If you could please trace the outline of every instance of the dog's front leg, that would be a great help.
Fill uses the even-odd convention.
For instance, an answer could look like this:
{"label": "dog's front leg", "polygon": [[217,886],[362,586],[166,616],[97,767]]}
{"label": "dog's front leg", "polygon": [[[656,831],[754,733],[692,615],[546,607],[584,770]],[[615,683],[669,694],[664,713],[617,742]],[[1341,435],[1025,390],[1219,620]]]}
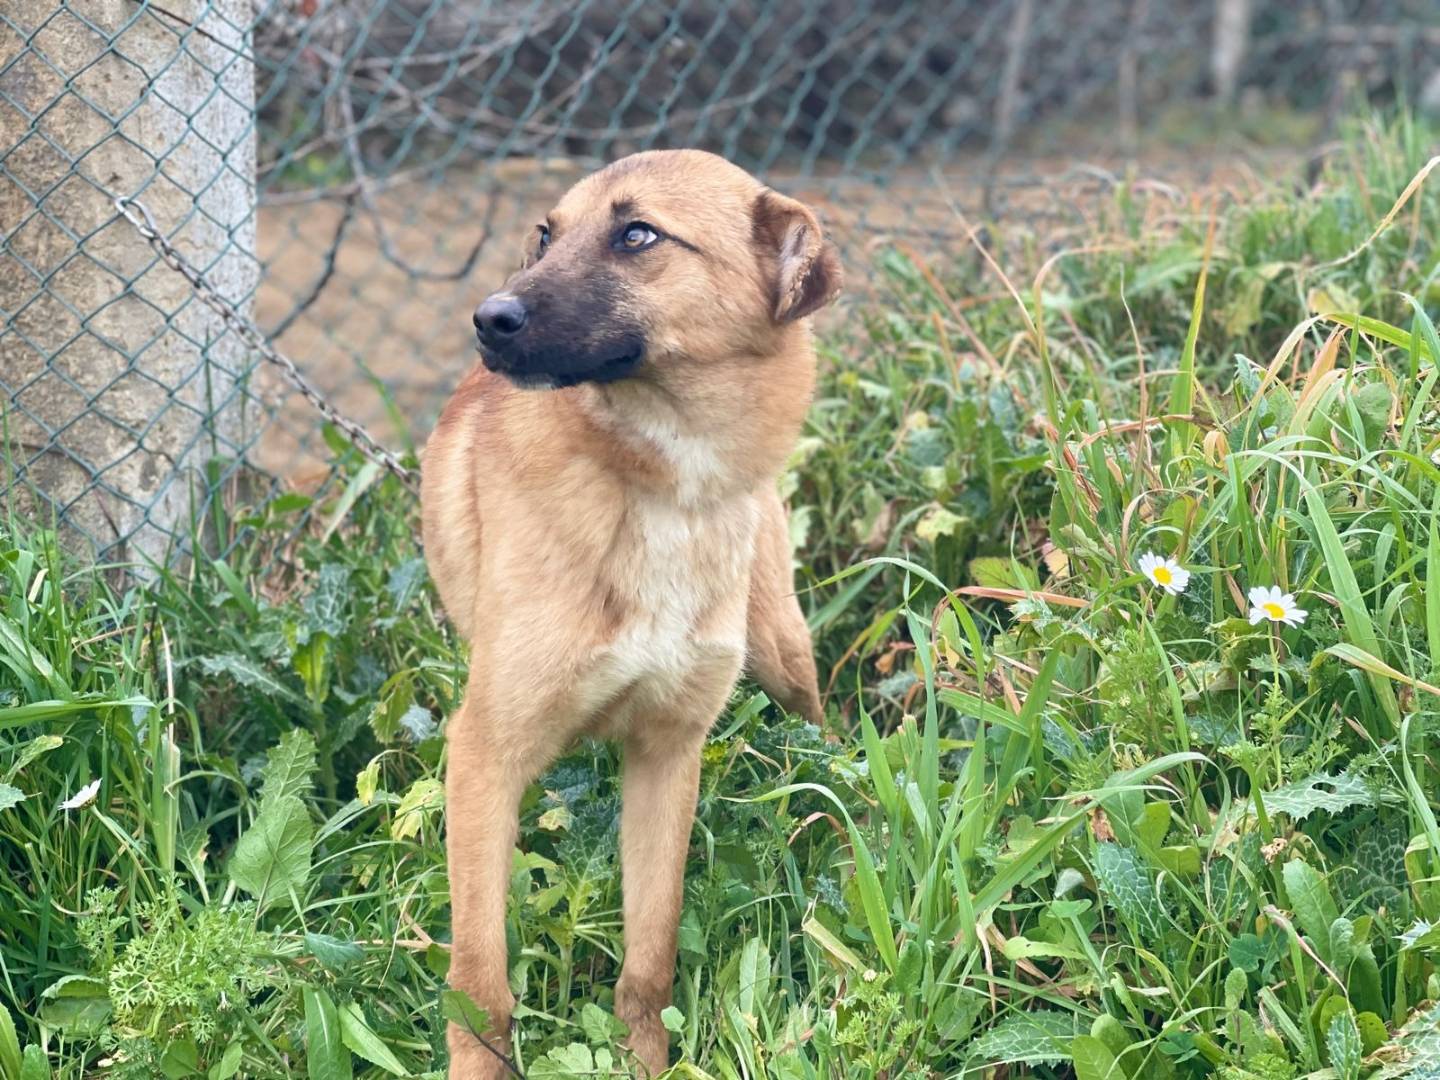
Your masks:
{"label": "dog's front leg", "polygon": [[491,1023],[482,1043],[476,1035],[453,1023],[449,1027],[450,1080],[498,1080],[511,1074],[500,1056],[510,1054],[509,1025],[515,1000],[509,988],[505,922],[506,906],[513,852],[517,841],[519,801],[537,766],[499,738],[500,727],[473,688],[448,730],[447,792],[447,841],[452,912],[452,951],[448,981],[487,1011]]}
{"label": "dog's front leg", "polygon": [[625,955],[616,993],[616,1014],[630,1029],[628,1044],[652,1078],[668,1067],[668,1037],[659,1015],[671,1002],[685,866],[697,798],[701,751],[710,717],[704,723],[677,729],[672,720],[638,725],[624,743],[622,820],[621,829]]}
{"label": "dog's front leg", "polygon": [[819,725],[824,722],[810,632],[795,593],[787,518],[777,493],[772,489],[763,495],[761,505],[762,518],[756,535],[755,558],[751,573],[747,615],[747,669],[766,693],[786,711],[802,715],[807,721]]}

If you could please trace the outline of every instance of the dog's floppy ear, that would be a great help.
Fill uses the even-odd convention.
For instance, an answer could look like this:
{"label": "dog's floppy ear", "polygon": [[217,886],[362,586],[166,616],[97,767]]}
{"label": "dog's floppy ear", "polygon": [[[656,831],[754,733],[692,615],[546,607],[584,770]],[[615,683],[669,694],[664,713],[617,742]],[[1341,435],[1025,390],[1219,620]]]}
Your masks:
{"label": "dog's floppy ear", "polygon": [[837,249],[823,234],[813,210],[798,201],[767,189],[756,198],[753,209],[754,236],[762,263],[772,276],[774,301],[773,316],[777,322],[793,321],[805,317],[834,300],[842,287],[842,271]]}

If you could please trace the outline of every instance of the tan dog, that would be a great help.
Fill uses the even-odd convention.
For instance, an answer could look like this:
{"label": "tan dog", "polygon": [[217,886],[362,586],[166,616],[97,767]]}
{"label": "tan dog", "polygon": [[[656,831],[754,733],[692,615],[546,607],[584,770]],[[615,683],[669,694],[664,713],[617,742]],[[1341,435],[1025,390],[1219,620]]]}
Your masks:
{"label": "tan dog", "polygon": [[773,191],[719,157],[696,151],[657,151],[627,157],[577,183],[540,227],[526,265],[474,313],[484,364],[469,375],[449,402],[425,451],[422,498],[426,555],[446,610],[470,645],[471,669],[464,702],[448,728],[447,813],[454,932],[450,980],[489,1012],[489,1044],[451,1026],[451,1080],[502,1077],[513,998],[508,986],[505,909],[520,799],[527,785],[578,736],[621,739],[624,753],[621,838],[626,952],[616,992],[616,1014],[630,1027],[629,1046],[652,1075],[668,1066],[668,1039],[659,1014],[670,1003],[684,872],[696,801],[701,745],[745,666],[779,704],[816,722],[822,717],[809,635],[793,590],[786,519],[775,485],[810,402],[816,365],[807,315],[833,299],[840,286],[839,260],[808,207]]}

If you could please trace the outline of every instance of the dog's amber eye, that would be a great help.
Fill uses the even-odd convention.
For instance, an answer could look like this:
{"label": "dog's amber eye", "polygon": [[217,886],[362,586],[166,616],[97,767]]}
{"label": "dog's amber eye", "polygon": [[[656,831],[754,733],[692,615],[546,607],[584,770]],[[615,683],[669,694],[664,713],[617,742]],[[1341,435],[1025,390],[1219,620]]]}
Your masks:
{"label": "dog's amber eye", "polygon": [[550,231],[548,227],[544,225],[537,226],[538,234],[536,253],[537,258],[543,255],[548,248],[551,238]]}
{"label": "dog's amber eye", "polygon": [[659,238],[655,230],[643,223],[637,222],[626,226],[620,236],[620,247],[632,251],[643,249],[655,243]]}

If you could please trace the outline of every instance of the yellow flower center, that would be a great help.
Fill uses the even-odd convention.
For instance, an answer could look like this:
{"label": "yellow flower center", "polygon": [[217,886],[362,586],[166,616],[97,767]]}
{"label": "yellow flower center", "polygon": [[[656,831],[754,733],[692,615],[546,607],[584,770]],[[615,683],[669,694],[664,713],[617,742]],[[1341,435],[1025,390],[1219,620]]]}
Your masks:
{"label": "yellow flower center", "polygon": [[1172,572],[1165,565],[1155,566],[1152,572],[1153,578],[1156,583],[1162,585],[1172,584],[1173,578]]}
{"label": "yellow flower center", "polygon": [[1279,604],[1272,602],[1268,602],[1261,605],[1262,609],[1269,618],[1274,621],[1282,621],[1286,614],[1285,609]]}

